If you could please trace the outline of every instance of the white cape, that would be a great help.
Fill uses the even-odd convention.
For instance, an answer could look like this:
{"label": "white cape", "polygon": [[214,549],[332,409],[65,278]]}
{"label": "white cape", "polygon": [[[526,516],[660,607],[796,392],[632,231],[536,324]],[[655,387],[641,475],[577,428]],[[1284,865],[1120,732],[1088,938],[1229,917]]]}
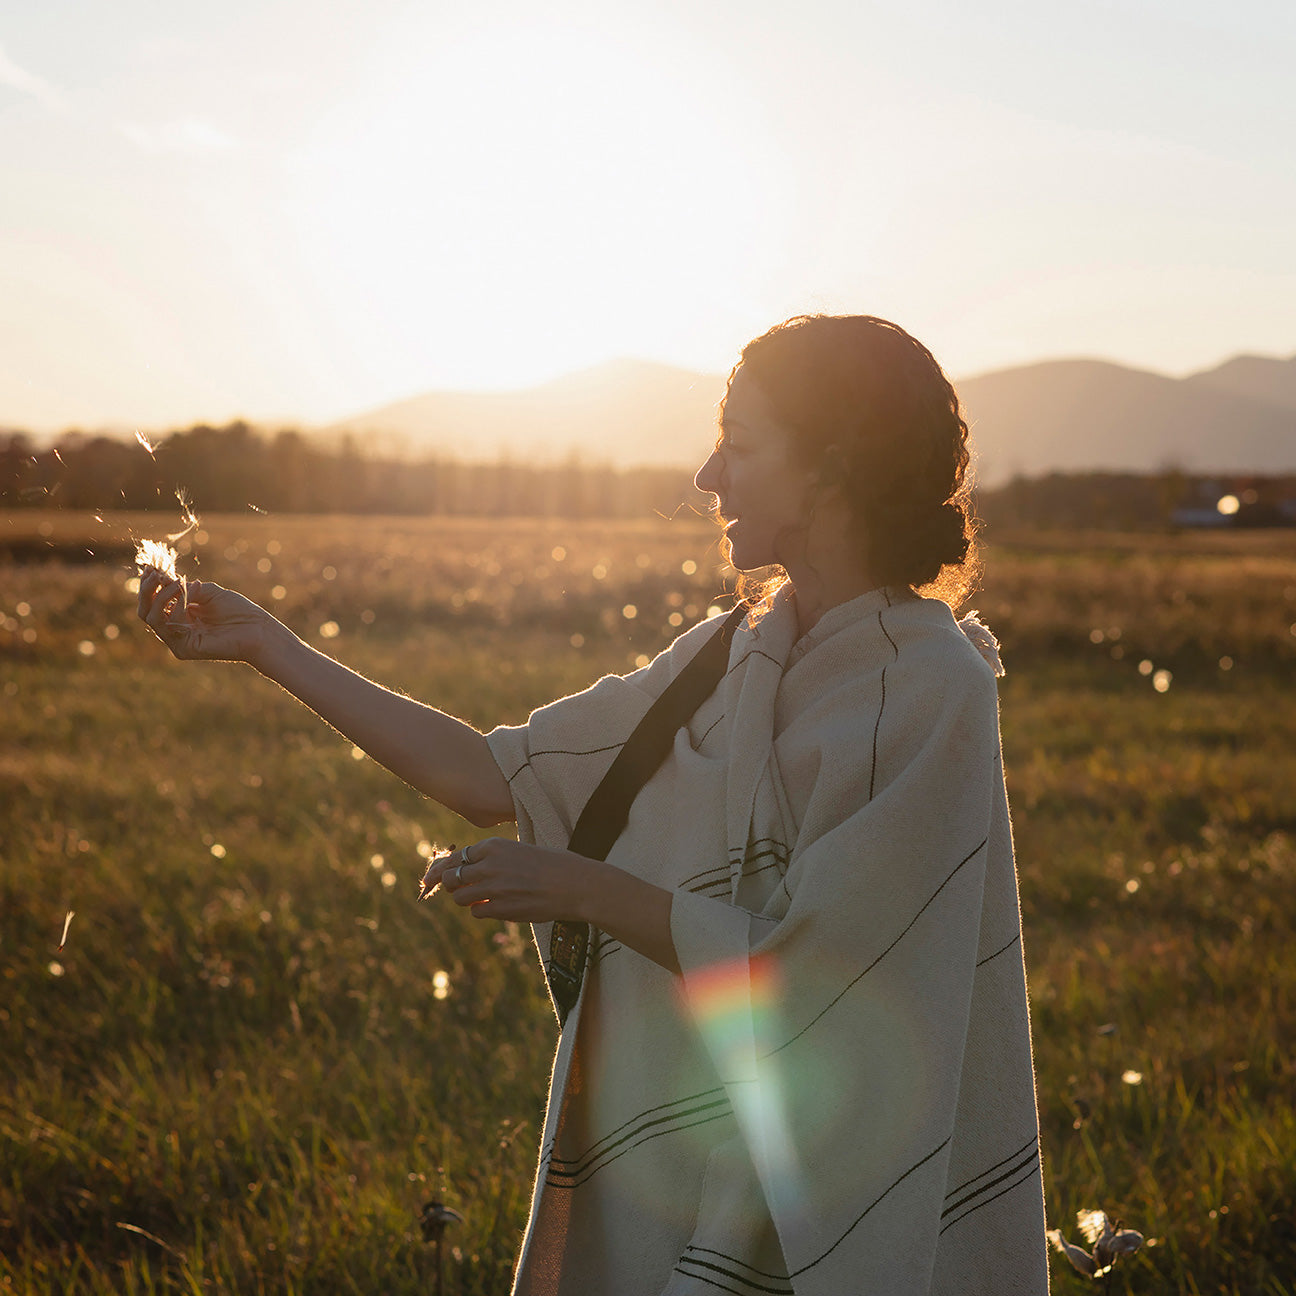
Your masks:
{"label": "white cape", "polygon": [[[881,589],[833,609],[799,643],[789,598],[734,636],[727,676],[676,738],[672,754],[638,797],[609,861],[673,891],[672,926],[681,979],[596,932],[583,991],[559,1041],[532,1212],[514,1289],[525,1296],[676,1296],[723,1291],[752,1296],[1044,1294],[1048,1286],[1037,1125],[1015,871],[999,741],[992,636],[972,619],[963,633],[945,604]],[[704,624],[684,635],[647,667],[536,711],[525,726],[494,730],[488,742],[513,791],[521,839],[563,848],[584,803],[645,711],[716,627]],[[535,931],[546,958],[549,928]]]}

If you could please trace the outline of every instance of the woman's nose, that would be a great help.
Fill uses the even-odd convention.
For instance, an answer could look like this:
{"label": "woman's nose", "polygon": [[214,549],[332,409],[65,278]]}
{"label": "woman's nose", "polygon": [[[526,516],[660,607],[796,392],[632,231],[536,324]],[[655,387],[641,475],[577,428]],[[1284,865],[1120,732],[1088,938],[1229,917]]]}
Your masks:
{"label": "woman's nose", "polygon": [[720,454],[717,449],[710,455],[697,472],[694,479],[694,483],[697,489],[704,493],[719,494],[722,472],[722,462]]}

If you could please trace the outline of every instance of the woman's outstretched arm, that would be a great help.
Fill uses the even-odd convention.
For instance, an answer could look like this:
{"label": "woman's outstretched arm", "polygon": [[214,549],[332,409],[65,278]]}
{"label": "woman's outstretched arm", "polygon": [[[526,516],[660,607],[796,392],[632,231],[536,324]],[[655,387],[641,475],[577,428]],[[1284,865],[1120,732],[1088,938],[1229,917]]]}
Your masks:
{"label": "woman's outstretched arm", "polygon": [[361,749],[417,789],[481,827],[513,819],[513,799],[482,734],[456,718],[378,685],[307,645],[269,613],[241,595],[210,582],[172,580],[151,569],[140,578],[139,614],[178,659],[244,661],[291,693]]}

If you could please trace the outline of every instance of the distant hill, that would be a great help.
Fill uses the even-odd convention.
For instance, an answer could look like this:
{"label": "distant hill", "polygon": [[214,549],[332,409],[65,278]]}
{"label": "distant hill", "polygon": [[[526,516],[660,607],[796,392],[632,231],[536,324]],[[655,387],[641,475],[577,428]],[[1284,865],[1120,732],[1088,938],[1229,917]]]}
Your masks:
{"label": "distant hill", "polygon": [[1253,399],[1263,400],[1278,406],[1296,410],[1296,355],[1285,360],[1251,355],[1240,355],[1213,369],[1193,375],[1185,381],[1192,385],[1214,387]]}
{"label": "distant hill", "polygon": [[[980,481],[991,486],[1015,476],[1094,470],[1153,472],[1172,466],[1190,472],[1286,472],[1296,470],[1296,361],[1243,355],[1180,380],[1099,360],[1073,359],[1047,361],[966,378],[957,384],[973,425]],[[347,432],[376,447],[398,446],[411,453],[436,452],[479,461],[501,458],[555,462],[571,457],[618,466],[690,466],[699,462],[715,438],[715,406],[723,393],[724,378],[641,361],[618,360],[525,390],[499,393],[432,392],[341,421],[322,431],[335,435]]]}
{"label": "distant hill", "polygon": [[[1280,472],[1296,469],[1296,383],[1289,403],[1274,403],[1269,393],[1282,387],[1274,375],[1291,362],[1269,361],[1255,367],[1232,362],[1205,374],[1178,379],[1095,360],[1057,360],[1000,371],[960,381],[957,385],[971,419],[978,447],[980,479],[990,485],[1014,476],[1034,476],[1053,471],[1104,470],[1148,472],[1172,466],[1192,472],[1233,471]],[[1251,386],[1247,380],[1254,374],[1261,378]]]}
{"label": "distant hill", "polygon": [[495,393],[432,392],[340,421],[321,431],[334,435],[350,433],[359,439],[400,444],[410,451],[437,450],[468,460],[490,461],[502,457],[528,461],[556,462],[575,456],[587,462],[627,466],[685,466],[701,462],[715,440],[716,406],[724,392],[724,378],[627,358],[608,362],[528,389]]}

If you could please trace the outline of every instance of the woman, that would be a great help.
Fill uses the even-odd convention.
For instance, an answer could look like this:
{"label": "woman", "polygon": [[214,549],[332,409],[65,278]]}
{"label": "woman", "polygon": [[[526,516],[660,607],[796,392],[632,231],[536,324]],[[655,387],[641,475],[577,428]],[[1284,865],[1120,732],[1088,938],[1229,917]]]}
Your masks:
{"label": "woman", "polygon": [[139,612],[177,656],[244,660],[277,681],[395,773],[480,826],[515,819],[521,841],[492,838],[434,862],[427,879],[476,916],[532,921],[543,953],[555,919],[589,924],[594,935],[580,996],[562,1027],[529,1226],[516,1277],[516,1293],[682,1296],[686,1293],[1030,1293],[1047,1291],[1042,1194],[1015,872],[1000,755],[995,685],[993,640],[974,618],[956,624],[949,603],[915,593],[935,589],[958,605],[976,567],[967,499],[968,435],[955,393],[928,351],[897,326],[869,316],[794,318],[749,344],[730,377],[716,446],[696,484],[716,497],[731,563],[743,573],[773,570],[763,585],[743,576],[751,610],[729,645],[727,670],[633,803],[627,824],[604,862],[566,849],[582,807],[650,706],[716,631],[714,624],[692,628],[648,666],[536,711],[525,725],[482,735],[455,719],[373,685],[309,648],[262,610],[227,589],[146,575]]}

